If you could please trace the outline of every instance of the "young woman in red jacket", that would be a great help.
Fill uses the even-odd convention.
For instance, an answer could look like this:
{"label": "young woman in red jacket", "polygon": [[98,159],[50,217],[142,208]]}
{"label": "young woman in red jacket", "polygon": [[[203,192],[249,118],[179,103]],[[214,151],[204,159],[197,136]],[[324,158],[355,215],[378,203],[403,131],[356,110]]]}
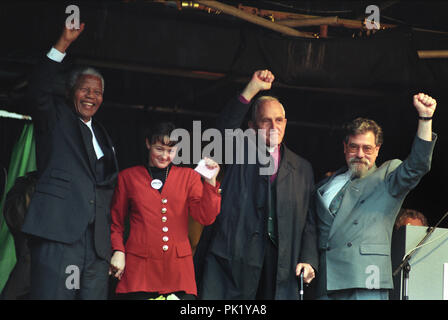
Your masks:
{"label": "young woman in red jacket", "polygon": [[[218,191],[219,183],[215,180],[219,170],[219,165],[211,159],[206,159],[206,167],[216,170],[212,177],[202,182],[199,174],[191,168],[179,167],[171,164],[176,152],[176,142],[170,140],[170,134],[176,128],[170,123],[160,123],[153,128],[152,132],[146,138],[146,146],[149,151],[148,166],[135,166],[119,172],[118,181],[112,201],[111,212],[112,223],[111,230],[111,239],[113,254],[111,261],[111,272],[119,280],[115,292],[124,298],[148,299],[175,294],[176,298],[185,299],[193,298],[197,293],[191,247],[188,236],[188,217],[190,216],[204,226],[214,222],[220,210],[221,198]],[[125,218],[129,216],[129,237],[124,244]]]}

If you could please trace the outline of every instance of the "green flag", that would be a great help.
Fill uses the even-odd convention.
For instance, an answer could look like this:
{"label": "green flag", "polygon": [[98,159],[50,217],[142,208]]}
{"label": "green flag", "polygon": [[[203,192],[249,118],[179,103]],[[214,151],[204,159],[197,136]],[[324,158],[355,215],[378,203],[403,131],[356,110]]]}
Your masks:
{"label": "green flag", "polygon": [[[9,166],[6,187],[3,197],[0,200],[0,212],[3,213],[3,208],[5,199],[7,192],[11,189],[15,182],[16,178],[23,176],[28,172],[36,170],[35,145],[33,133],[33,123],[26,123],[17,143],[15,145],[13,149]],[[0,216],[0,293],[2,292],[11,272],[16,264],[16,258],[14,242],[13,238],[9,230],[2,214]]]}

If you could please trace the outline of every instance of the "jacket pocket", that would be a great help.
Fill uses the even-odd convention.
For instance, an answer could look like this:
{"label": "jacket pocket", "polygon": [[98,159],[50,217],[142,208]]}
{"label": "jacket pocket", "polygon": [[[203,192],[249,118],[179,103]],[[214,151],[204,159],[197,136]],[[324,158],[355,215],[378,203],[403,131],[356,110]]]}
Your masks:
{"label": "jacket pocket", "polygon": [[57,169],[52,169],[50,175],[53,178],[61,180],[68,182],[71,182],[71,175],[67,172],[63,170]]}
{"label": "jacket pocket", "polygon": [[180,243],[179,242],[176,246],[176,249],[177,257],[183,257],[190,256],[192,255],[192,251],[191,246],[189,241],[185,241]]}
{"label": "jacket pocket", "polygon": [[143,258],[151,257],[150,255],[145,252],[147,251],[143,249],[139,249],[132,246],[125,246],[126,255],[128,253],[133,255],[136,256]]}
{"label": "jacket pocket", "polygon": [[36,192],[38,192],[54,196],[61,199],[65,199],[69,191],[69,189],[61,187],[57,185],[48,183],[41,183],[36,185]]}
{"label": "jacket pocket", "polygon": [[369,255],[367,254],[383,255],[388,256],[390,253],[390,245],[384,244],[361,244],[360,247],[360,253],[362,254]]}

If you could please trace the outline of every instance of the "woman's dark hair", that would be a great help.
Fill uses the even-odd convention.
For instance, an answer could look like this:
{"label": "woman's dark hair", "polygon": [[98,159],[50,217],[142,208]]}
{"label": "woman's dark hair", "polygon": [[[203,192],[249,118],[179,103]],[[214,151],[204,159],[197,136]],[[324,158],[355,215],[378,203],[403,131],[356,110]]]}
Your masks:
{"label": "woman's dark hair", "polygon": [[151,145],[159,142],[167,146],[171,147],[176,145],[177,141],[170,140],[170,136],[172,132],[176,129],[175,125],[171,122],[162,122],[154,124],[147,128],[145,136],[145,139],[147,139]]}

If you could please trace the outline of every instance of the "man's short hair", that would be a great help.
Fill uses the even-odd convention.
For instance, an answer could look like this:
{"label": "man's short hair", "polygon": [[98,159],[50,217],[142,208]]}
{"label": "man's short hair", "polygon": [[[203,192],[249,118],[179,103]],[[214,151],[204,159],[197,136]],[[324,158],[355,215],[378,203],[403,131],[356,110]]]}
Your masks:
{"label": "man's short hair", "polygon": [[395,229],[397,229],[402,226],[404,222],[407,218],[416,219],[420,220],[423,226],[428,226],[427,218],[420,212],[416,210],[410,209],[406,209],[402,208],[399,213],[396,219],[395,224]]}
{"label": "man's short hair", "polygon": [[360,134],[364,134],[370,131],[374,133],[375,139],[375,144],[380,146],[383,142],[383,133],[382,128],[373,120],[359,117],[344,125],[345,137],[345,142],[348,143],[349,137],[354,136]]}
{"label": "man's short hair", "polygon": [[267,101],[275,101],[279,103],[282,107],[285,115],[285,111],[283,106],[279,99],[273,96],[259,96],[261,97],[257,98],[253,104],[252,109],[251,121],[256,122],[258,113],[258,109],[260,105]]}
{"label": "man's short hair", "polygon": [[72,72],[71,72],[67,80],[66,86],[67,90],[68,93],[72,94],[76,88],[77,85],[80,78],[87,75],[98,77],[101,81],[102,85],[102,90],[104,94],[104,92],[105,82],[103,77],[99,71],[94,68],[90,67],[85,67],[76,69]]}

